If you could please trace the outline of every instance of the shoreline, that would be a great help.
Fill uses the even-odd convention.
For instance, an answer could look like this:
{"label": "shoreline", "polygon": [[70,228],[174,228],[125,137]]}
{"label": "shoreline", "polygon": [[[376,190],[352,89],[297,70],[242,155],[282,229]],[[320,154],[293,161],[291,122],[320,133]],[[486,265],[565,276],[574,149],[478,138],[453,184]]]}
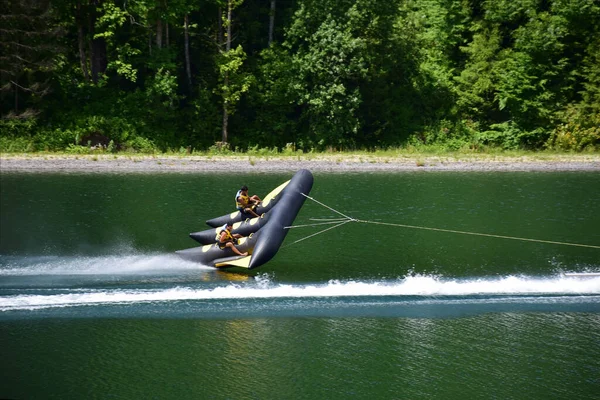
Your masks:
{"label": "shoreline", "polygon": [[60,155],[0,154],[0,172],[63,173],[191,173],[232,172],[248,173],[255,172],[269,172],[273,173],[295,171],[305,168],[315,172],[345,173],[350,172],[390,172],[445,171],[467,172],[506,171],[515,172],[600,171],[600,155],[547,155],[535,157],[529,156],[502,156],[480,155],[440,156],[418,155],[383,156],[361,155],[326,155],[274,156],[181,156],[105,155]]}

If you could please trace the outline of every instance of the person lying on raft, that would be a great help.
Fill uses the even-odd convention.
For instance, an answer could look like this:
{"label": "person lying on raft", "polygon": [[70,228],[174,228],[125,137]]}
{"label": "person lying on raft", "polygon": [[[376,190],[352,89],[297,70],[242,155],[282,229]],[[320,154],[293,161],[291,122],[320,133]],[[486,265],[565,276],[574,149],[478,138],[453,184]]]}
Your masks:
{"label": "person lying on raft", "polygon": [[244,218],[250,218],[259,216],[254,210],[258,204],[262,201],[257,195],[248,196],[248,187],[244,185],[237,193],[235,197],[236,207],[241,213]]}
{"label": "person lying on raft", "polygon": [[242,253],[235,247],[235,243],[237,243],[237,239],[241,238],[243,236],[239,234],[231,234],[232,227],[232,223],[227,223],[222,227],[218,236],[218,244],[220,249],[224,250],[229,247],[235,254],[242,256],[246,256],[249,254],[246,252]]}

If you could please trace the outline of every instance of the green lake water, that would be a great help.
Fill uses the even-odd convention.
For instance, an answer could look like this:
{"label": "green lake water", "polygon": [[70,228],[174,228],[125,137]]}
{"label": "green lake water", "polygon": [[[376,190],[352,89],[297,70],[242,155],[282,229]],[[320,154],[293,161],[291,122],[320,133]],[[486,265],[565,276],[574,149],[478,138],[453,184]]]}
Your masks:
{"label": "green lake water", "polygon": [[600,395],[600,277],[574,278],[564,273],[600,271],[600,173],[499,173],[316,173],[311,196],[328,207],[308,199],[295,221],[295,226],[319,223],[313,220],[340,217],[333,210],[370,223],[353,222],[310,237],[332,225],[292,228],[275,259],[255,270],[232,269],[223,271],[181,260],[173,251],[196,246],[188,233],[210,228],[203,221],[233,211],[235,191],[243,184],[262,197],[293,174],[31,174],[2,172],[0,182],[0,398],[30,399],[133,398],[182,399],[432,399],[597,399]]}

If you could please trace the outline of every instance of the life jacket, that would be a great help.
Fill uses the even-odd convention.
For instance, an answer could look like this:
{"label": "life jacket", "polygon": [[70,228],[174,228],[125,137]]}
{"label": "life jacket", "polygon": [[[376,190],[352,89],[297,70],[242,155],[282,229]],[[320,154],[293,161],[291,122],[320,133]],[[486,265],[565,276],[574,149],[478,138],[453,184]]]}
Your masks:
{"label": "life jacket", "polygon": [[[236,195],[235,198],[236,209],[242,209],[246,207],[250,206],[249,201],[249,196],[245,196],[240,193],[243,191],[239,190]],[[239,198],[241,197],[244,202],[246,205],[246,206],[238,201],[238,197]]]}
{"label": "life jacket", "polygon": [[226,240],[224,243],[228,242],[229,241],[234,241],[230,231],[227,230],[227,224],[224,224],[218,232],[215,238],[217,242],[221,243],[220,238],[222,233],[225,232],[226,234]]}

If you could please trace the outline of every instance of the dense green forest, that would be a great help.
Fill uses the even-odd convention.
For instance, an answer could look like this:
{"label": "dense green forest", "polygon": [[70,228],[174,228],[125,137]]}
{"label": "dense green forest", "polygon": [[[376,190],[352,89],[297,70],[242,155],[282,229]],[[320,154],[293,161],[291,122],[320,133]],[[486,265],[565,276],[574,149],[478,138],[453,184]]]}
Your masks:
{"label": "dense green forest", "polygon": [[312,151],[434,146],[452,150],[516,149],[586,151],[600,150],[600,3],[596,0],[103,0],[3,0],[0,5],[1,115],[0,147],[2,151],[80,151],[92,146],[108,151],[130,150],[136,152],[269,149]]}

